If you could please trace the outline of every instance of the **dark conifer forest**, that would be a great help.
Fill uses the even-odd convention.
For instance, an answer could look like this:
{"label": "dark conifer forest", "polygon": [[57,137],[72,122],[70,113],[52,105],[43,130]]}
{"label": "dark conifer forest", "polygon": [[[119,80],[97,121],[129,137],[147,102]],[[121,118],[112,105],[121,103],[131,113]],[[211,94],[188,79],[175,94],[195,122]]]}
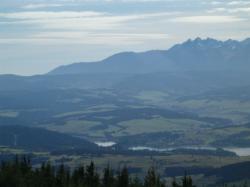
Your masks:
{"label": "dark conifer forest", "polygon": [[[0,187],[166,187],[165,183],[156,172],[153,167],[149,168],[143,180],[138,178],[137,176],[130,176],[128,170],[125,165],[121,170],[115,171],[108,165],[101,173],[98,173],[96,168],[94,162],[92,162],[88,165],[84,167],[84,166],[71,170],[63,164],[56,167],[48,162],[44,163],[40,166],[35,168],[31,166],[31,162],[29,158],[25,157],[20,158],[16,157],[15,161],[2,162],[0,170]],[[183,178],[181,183],[179,185],[173,178],[172,185],[174,187],[193,187],[192,181],[191,177],[185,175]]]}

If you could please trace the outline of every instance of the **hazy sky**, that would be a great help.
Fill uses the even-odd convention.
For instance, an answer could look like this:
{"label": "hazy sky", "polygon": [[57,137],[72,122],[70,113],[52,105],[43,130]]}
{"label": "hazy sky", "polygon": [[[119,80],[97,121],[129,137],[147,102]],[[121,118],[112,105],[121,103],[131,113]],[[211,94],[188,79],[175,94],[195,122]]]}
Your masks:
{"label": "hazy sky", "polygon": [[199,0],[0,0],[0,74],[17,74],[28,75],[47,72],[57,66],[77,62],[87,62],[101,59],[120,51],[143,51],[153,49],[167,49],[174,44],[198,36],[203,38],[210,37],[225,40],[229,38],[241,40],[250,36],[250,0],[227,1]]}

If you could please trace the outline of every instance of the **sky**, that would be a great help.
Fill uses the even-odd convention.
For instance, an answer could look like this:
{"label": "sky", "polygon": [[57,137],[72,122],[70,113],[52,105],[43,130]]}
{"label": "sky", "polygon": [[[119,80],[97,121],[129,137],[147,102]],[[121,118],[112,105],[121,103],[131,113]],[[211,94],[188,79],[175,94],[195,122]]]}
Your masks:
{"label": "sky", "polygon": [[0,0],[0,74],[11,74],[26,75],[43,74],[61,65],[65,65],[77,62],[88,62],[97,61],[119,52],[126,51],[133,51],[137,52],[158,49],[166,50],[175,44],[182,42],[190,38],[193,39],[197,37],[205,38],[209,37],[221,40],[233,39],[240,40],[250,37],[250,0],[240,0],[236,1],[232,0]]}

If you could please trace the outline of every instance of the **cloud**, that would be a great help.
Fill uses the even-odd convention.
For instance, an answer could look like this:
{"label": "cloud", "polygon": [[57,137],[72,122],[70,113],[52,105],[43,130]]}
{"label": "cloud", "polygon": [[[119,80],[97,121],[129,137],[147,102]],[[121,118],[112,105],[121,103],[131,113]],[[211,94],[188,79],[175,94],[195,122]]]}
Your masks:
{"label": "cloud", "polygon": [[233,1],[226,3],[229,5],[233,6],[238,5],[236,6],[241,5],[250,5],[250,1],[245,0],[247,1],[242,1],[238,0],[240,1]]}
{"label": "cloud", "polygon": [[206,12],[211,13],[217,13],[215,12],[224,13],[249,13],[250,11],[250,1],[248,0],[243,1],[239,0],[240,1],[214,1],[209,4],[212,4],[216,6],[216,7],[212,9],[206,11]]}
{"label": "cloud", "polygon": [[47,44],[84,44],[89,45],[87,44],[96,45],[117,45],[119,42],[119,45],[124,45],[141,44],[145,42],[160,40],[158,41],[166,40],[170,37],[166,34],[160,33],[103,33],[105,34],[98,33],[92,34],[94,33],[74,32],[43,32],[45,33],[41,33],[33,35],[29,37],[17,38],[0,38],[0,44],[25,44],[32,43],[49,45]]}
{"label": "cloud", "polygon": [[216,15],[209,15],[203,16],[204,15],[200,16],[191,16],[177,17],[169,20],[172,22],[192,23],[198,23],[200,24],[205,23],[203,24],[212,23],[229,23],[234,22],[245,21],[245,19],[243,18],[238,17],[234,16],[230,16]]}
{"label": "cloud", "polygon": [[250,12],[250,7],[243,7],[241,8],[237,8],[229,10],[227,11],[231,13],[245,12]]}
{"label": "cloud", "polygon": [[100,1],[98,2],[102,1],[105,2],[120,1],[126,2],[127,1],[136,1],[140,2],[145,1],[156,1],[154,2],[161,1],[176,1],[174,0],[62,0],[65,2],[73,2],[71,1],[76,2],[86,2],[90,1],[88,2],[95,1]]}
{"label": "cloud", "polygon": [[0,17],[12,19],[52,19],[61,18],[59,19],[66,18],[78,18],[91,17],[95,17],[99,16],[100,17],[104,16],[117,17],[129,17],[127,16],[134,17],[144,18],[153,17],[176,15],[181,13],[176,11],[172,12],[165,12],[147,13],[135,14],[131,14],[116,16],[116,15],[105,12],[89,11],[26,11],[22,12],[2,13],[0,13]]}
{"label": "cloud", "polygon": [[[163,0],[122,0],[120,1],[127,2],[160,2],[165,1]],[[166,1],[173,1],[175,0],[164,0]]]}
{"label": "cloud", "polygon": [[[39,31],[28,35],[28,37],[0,38],[0,43],[30,43],[47,44],[60,43],[64,44],[69,43],[92,44],[102,44],[117,45],[117,43],[124,44],[137,44],[145,42],[143,41],[167,39],[167,34],[151,33],[129,33],[120,33],[129,28],[127,24],[132,24],[142,20],[153,22],[157,19],[163,19],[172,16],[180,15],[180,12],[160,12],[152,13],[130,14],[118,15],[105,12],[89,11],[21,11],[23,12],[0,13],[0,18],[4,18],[7,20],[0,22],[0,24],[10,25],[17,24],[24,25],[24,28],[35,26],[36,30],[38,27]],[[53,31],[57,29],[57,32]]]}
{"label": "cloud", "polygon": [[37,9],[46,8],[57,7],[61,7],[65,5],[62,4],[29,4],[25,5],[21,8],[26,9]]}
{"label": "cloud", "polygon": [[230,8],[218,7],[220,8],[216,8],[206,11],[209,13],[223,12],[228,13],[250,13],[250,7],[242,7]]}
{"label": "cloud", "polygon": [[104,12],[84,11],[80,12],[66,11],[57,12],[41,11],[33,11],[29,12],[4,13],[0,13],[0,18],[7,18],[12,20],[8,22],[2,22],[2,24],[23,24],[34,25],[39,26],[44,29],[55,29],[84,30],[88,29],[99,30],[109,30],[112,28],[124,26],[124,23],[130,23],[133,21],[155,19],[162,19],[170,16],[174,16],[180,14],[179,12],[163,12],[155,13],[135,14],[119,15],[111,14]]}
{"label": "cloud", "polygon": [[106,14],[106,13],[103,12],[87,11],[78,12],[74,11],[62,11],[58,12],[48,11],[25,11],[23,12],[4,13],[0,13],[0,17],[5,18],[11,19],[15,19],[20,20],[20,19],[29,20],[35,20],[54,19],[73,18],[93,17],[98,16],[102,16]]}
{"label": "cloud", "polygon": [[212,5],[219,5],[224,4],[222,2],[218,1],[213,1],[209,3]]}
{"label": "cloud", "polygon": [[249,5],[250,3],[250,1],[249,0],[241,1],[243,0],[239,0],[237,1],[217,1],[205,2],[205,4],[210,4],[216,6],[220,5],[229,6],[240,6]]}

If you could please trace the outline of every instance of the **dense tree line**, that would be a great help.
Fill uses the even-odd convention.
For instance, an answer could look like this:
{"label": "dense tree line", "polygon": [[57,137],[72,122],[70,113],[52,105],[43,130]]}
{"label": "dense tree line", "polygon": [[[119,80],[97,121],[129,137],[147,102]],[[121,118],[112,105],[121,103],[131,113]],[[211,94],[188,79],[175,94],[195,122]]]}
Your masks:
{"label": "dense tree line", "polygon": [[[93,162],[85,167],[80,167],[75,169],[71,171],[63,164],[57,167],[52,166],[49,162],[43,164],[39,167],[35,168],[31,165],[30,159],[26,157],[19,159],[17,156],[14,161],[10,162],[2,162],[0,169],[0,187],[165,187],[164,183],[154,169],[155,168],[150,168],[146,174],[144,180],[139,179],[138,177],[134,177],[130,176],[127,168],[123,167],[120,171],[116,172],[109,166],[104,169],[102,173],[98,173],[96,168]],[[193,187],[192,181],[191,177],[184,176],[181,184],[179,184],[174,180],[172,184],[173,187]]]}

